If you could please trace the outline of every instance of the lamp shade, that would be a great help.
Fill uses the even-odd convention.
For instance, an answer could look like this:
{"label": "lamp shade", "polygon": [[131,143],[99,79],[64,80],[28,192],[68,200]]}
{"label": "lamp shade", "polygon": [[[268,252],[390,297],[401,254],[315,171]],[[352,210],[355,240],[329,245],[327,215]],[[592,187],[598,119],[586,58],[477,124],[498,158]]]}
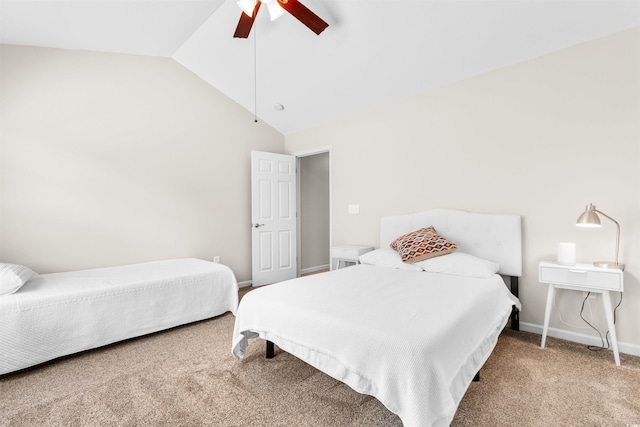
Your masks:
{"label": "lamp shade", "polygon": [[620,224],[614,219],[601,211],[597,210],[595,206],[590,203],[585,210],[578,218],[576,222],[576,226],[585,227],[600,227],[601,223],[600,222],[599,214],[612,221],[616,226],[615,260],[614,262],[604,261],[597,261],[593,263],[596,267],[611,268],[624,270],[625,266],[623,263],[619,263],[618,261],[620,237]]}
{"label": "lamp shade", "polygon": [[594,205],[590,203],[586,208],[584,212],[580,215],[576,222],[576,225],[582,227],[600,227],[601,224],[600,219],[596,212],[596,209]]}

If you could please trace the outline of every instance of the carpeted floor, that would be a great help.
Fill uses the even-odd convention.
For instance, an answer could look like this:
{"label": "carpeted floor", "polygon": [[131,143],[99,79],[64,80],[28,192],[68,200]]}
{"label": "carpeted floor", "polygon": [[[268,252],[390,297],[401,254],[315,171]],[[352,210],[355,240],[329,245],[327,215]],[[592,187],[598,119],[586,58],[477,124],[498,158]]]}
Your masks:
{"label": "carpeted floor", "polygon": [[[259,340],[253,340],[243,361],[234,360],[230,352],[234,316],[227,315],[61,359],[35,368],[0,377],[0,426],[364,426],[401,426],[401,421],[374,398],[359,394],[286,353],[277,350],[275,359],[264,360],[264,343]],[[452,426],[459,426],[623,426],[640,423],[640,358],[622,354],[622,367],[616,367],[610,351],[593,352],[580,345],[549,338],[547,348],[540,349],[538,335],[505,329],[494,352],[481,372],[481,381],[471,385],[460,405]]]}

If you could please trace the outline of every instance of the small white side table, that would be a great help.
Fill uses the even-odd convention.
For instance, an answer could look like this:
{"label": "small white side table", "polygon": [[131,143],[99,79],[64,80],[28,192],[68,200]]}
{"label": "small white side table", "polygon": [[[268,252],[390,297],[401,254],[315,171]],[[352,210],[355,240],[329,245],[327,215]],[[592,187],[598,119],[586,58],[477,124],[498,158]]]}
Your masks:
{"label": "small white side table", "polygon": [[348,245],[341,245],[337,246],[333,246],[331,249],[331,257],[332,261],[331,266],[333,270],[335,264],[335,269],[339,269],[344,262],[344,266],[348,266],[349,263],[358,264],[359,262],[359,256],[374,249],[368,246]]}
{"label": "small white side table", "polygon": [[601,294],[606,318],[610,334],[613,352],[616,365],[620,366],[620,360],[610,295],[610,291],[623,292],[623,270],[596,267],[591,264],[579,263],[572,266],[568,266],[549,261],[541,261],[539,265],[539,282],[549,284],[545,313],[541,347],[544,349],[548,330],[548,326],[556,288],[574,290]]}

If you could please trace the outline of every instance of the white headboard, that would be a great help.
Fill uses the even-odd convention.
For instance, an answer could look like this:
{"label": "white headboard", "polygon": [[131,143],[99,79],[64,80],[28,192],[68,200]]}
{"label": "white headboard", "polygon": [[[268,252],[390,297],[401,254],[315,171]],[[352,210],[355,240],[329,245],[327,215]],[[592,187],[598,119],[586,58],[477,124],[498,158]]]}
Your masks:
{"label": "white headboard", "polygon": [[522,273],[522,244],[521,217],[517,215],[476,213],[449,209],[436,209],[407,215],[381,217],[380,242],[380,248],[388,248],[390,243],[400,235],[425,227],[433,226],[440,235],[456,243],[460,251],[493,261],[500,265],[500,274],[520,277]]}

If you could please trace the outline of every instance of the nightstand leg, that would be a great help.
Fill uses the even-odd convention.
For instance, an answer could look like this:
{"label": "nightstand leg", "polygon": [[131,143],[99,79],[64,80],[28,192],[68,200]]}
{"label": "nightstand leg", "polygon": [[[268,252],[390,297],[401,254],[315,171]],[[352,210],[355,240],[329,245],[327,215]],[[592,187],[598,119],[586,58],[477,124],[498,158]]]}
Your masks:
{"label": "nightstand leg", "polygon": [[610,292],[605,290],[602,294],[605,313],[609,330],[611,341],[611,345],[613,350],[615,362],[617,366],[620,366],[620,360],[614,321],[610,296]]}
{"label": "nightstand leg", "polygon": [[548,284],[548,292],[545,313],[543,329],[541,344],[541,348],[545,347],[551,311],[552,309],[555,291],[555,286],[552,284]]}

